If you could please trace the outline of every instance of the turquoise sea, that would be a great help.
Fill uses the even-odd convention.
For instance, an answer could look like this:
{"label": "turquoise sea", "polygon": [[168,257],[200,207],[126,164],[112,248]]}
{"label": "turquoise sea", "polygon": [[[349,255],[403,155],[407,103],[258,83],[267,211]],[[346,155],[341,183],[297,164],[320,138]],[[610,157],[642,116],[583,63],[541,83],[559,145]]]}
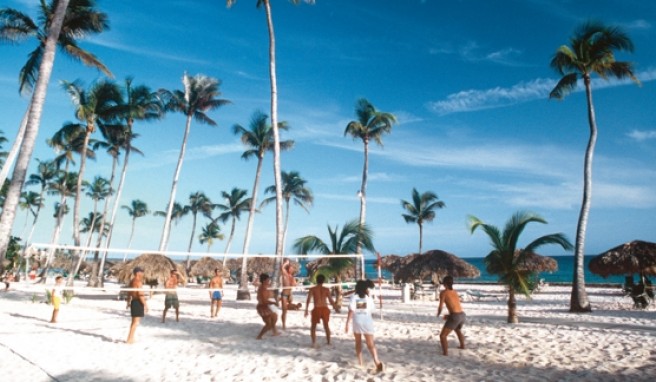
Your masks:
{"label": "turquoise sea", "polygon": [[[558,263],[558,271],[551,273],[541,273],[539,278],[543,278],[547,283],[571,283],[573,278],[574,260],[574,256],[552,256]],[[586,284],[597,284],[601,283],[606,284],[610,283],[617,284],[624,284],[624,275],[612,276],[605,278],[591,273],[588,268],[588,264],[595,255],[589,255],[584,258],[585,264],[585,280]],[[477,267],[481,272],[480,277],[473,279],[463,279],[460,281],[479,283],[497,282],[497,276],[489,275],[485,270],[485,266],[482,258],[464,258],[462,259]],[[378,278],[375,259],[365,259],[365,270],[367,278],[374,279]],[[388,279],[391,278],[391,274],[383,269],[383,277]]]}

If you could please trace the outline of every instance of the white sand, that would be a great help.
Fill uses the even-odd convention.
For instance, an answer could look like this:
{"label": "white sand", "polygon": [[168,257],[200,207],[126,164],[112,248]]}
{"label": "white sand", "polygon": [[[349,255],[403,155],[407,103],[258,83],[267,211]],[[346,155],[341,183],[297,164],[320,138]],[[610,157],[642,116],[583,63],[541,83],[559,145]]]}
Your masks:
{"label": "white sand", "polygon": [[[236,286],[227,287],[224,305],[217,320],[209,319],[208,291],[189,288],[180,290],[181,312],[180,322],[175,322],[174,311],[169,311],[166,324],[160,323],[164,302],[164,294],[156,294],[149,302],[150,310],[137,330],[135,345],[125,345],[130,319],[124,301],[117,301],[115,291],[93,293],[81,289],[71,303],[62,305],[58,324],[48,323],[53,308],[45,303],[45,286],[30,287],[14,284],[9,292],[0,292],[0,372],[4,381],[312,381],[570,381],[654,381],[656,377],[656,309],[634,310],[630,298],[620,296],[619,289],[588,288],[593,314],[568,314],[569,287],[549,286],[530,301],[519,298],[520,325],[506,324],[506,302],[488,298],[462,302],[468,318],[464,330],[467,349],[459,351],[455,334],[449,338],[449,357],[441,356],[438,337],[443,321],[435,316],[437,303],[433,301],[402,303],[400,290],[384,289],[384,319],[376,318],[376,343],[380,357],[386,364],[386,371],[376,374],[371,359],[365,349],[366,369],[356,367],[353,336],[344,334],[345,312],[331,315],[333,346],[327,347],[321,325],[318,330],[319,349],[310,348],[309,323],[298,310],[289,313],[288,330],[278,337],[267,336],[261,341],[254,340],[263,323],[255,311],[255,301],[235,302]],[[457,290],[476,289],[503,296],[501,286],[456,285]],[[305,295],[298,290],[294,300],[305,302]]]}

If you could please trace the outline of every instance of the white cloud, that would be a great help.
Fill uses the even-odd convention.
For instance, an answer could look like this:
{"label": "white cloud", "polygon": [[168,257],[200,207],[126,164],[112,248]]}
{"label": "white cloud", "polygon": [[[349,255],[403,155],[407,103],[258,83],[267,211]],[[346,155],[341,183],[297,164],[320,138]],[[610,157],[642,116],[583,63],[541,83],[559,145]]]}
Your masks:
{"label": "white cloud", "polygon": [[642,131],[644,130],[633,130],[627,134],[627,136],[639,142],[641,142],[652,139],[656,139],[656,130]]}
{"label": "white cloud", "polygon": [[153,58],[186,63],[204,65],[210,65],[210,62],[200,59],[191,58],[185,55],[168,54],[143,48],[142,46],[136,46],[127,45],[101,38],[94,38],[87,41],[91,44],[97,45],[124,52]]}
{"label": "white cloud", "polygon": [[623,24],[623,28],[624,27],[628,29],[645,30],[651,29],[651,24],[647,21],[643,19],[639,19],[628,23]]}

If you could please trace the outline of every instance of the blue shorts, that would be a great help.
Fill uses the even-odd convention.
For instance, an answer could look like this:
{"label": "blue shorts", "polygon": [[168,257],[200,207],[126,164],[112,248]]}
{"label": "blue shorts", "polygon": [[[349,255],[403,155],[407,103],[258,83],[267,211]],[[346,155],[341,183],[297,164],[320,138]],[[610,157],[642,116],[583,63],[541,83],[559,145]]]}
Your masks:
{"label": "blue shorts", "polygon": [[212,294],[212,300],[222,300],[222,295],[220,291],[214,291]]}

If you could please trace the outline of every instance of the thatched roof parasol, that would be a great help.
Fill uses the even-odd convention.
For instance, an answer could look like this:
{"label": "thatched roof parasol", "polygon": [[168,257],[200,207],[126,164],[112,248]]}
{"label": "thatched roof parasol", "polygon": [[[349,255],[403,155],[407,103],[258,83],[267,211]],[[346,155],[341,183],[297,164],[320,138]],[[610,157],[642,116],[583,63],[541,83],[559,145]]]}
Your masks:
{"label": "thatched roof parasol", "polygon": [[180,276],[180,281],[184,284],[186,283],[187,275],[183,265],[177,264],[167,257],[159,254],[143,254],[124,264],[120,269],[118,275],[118,281],[128,284],[132,276],[132,272],[134,268],[138,266],[144,268],[144,283],[150,285],[163,285],[165,281],[170,275],[171,270],[176,269]]}
{"label": "thatched roof parasol", "polygon": [[197,276],[206,277],[214,277],[214,270],[218,268],[221,272],[223,269],[223,262],[211,257],[207,256],[193,262],[189,274],[189,275],[193,277]]}
{"label": "thatched roof parasol", "polygon": [[[275,259],[270,257],[254,257],[248,259],[247,264],[247,273],[252,274],[254,273],[258,275],[262,273],[266,273],[271,275],[273,271]],[[242,263],[242,258],[235,258],[233,259],[228,259],[226,265],[231,271],[235,271],[240,274]]]}
{"label": "thatched roof parasol", "polygon": [[[525,255],[525,259],[524,264],[520,265],[520,270],[523,270],[533,272],[554,272],[558,270],[558,263],[554,258],[540,255],[533,252],[526,252]],[[515,252],[515,256],[518,256],[519,250]]]}
{"label": "thatched roof parasol", "polygon": [[639,274],[656,275],[656,243],[636,240],[631,242],[620,245],[605,252],[593,258],[588,265],[591,272],[606,277],[610,275],[631,275],[637,273]]}
{"label": "thatched roof parasol", "polygon": [[[322,268],[330,267],[330,261],[329,254],[325,257],[310,261],[306,263],[306,267],[308,275],[312,275],[318,270]],[[350,266],[345,268],[342,272],[340,276],[344,279],[350,279],[355,278],[355,266]]]}
{"label": "thatched roof parasol", "polygon": [[392,254],[391,255],[381,256],[381,268],[389,271],[393,274],[396,274],[399,270],[410,262],[419,255],[413,254],[405,256],[400,256]]}
{"label": "thatched roof parasol", "polygon": [[414,258],[405,265],[401,267],[395,275],[395,279],[407,282],[417,279],[423,280],[429,277],[435,282],[448,275],[461,278],[474,278],[480,276],[480,271],[474,266],[454,255],[441,250],[432,250],[420,255],[414,255]]}

